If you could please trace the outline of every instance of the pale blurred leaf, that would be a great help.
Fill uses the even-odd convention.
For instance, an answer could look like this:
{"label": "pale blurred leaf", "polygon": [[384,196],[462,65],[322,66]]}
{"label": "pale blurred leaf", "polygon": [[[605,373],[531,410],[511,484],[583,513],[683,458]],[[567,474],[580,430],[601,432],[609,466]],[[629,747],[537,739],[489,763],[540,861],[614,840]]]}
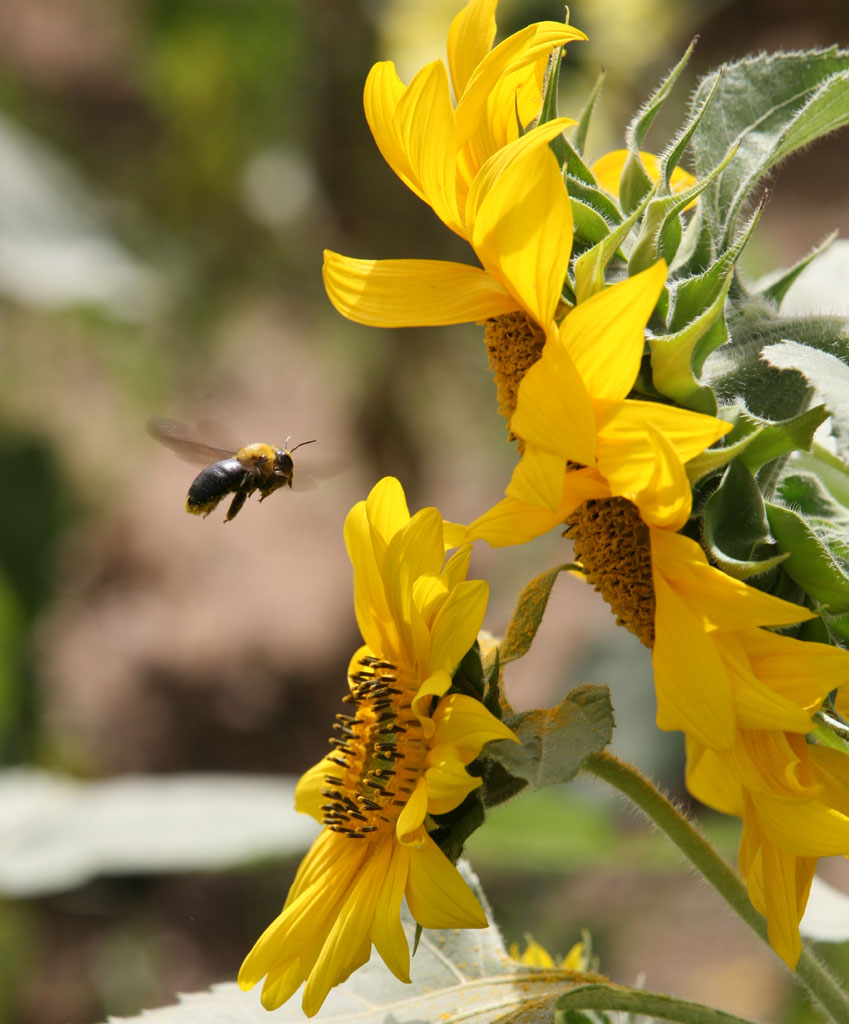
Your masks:
{"label": "pale blurred leaf", "polygon": [[319,828],[310,817],[294,812],[294,778],[230,775],[127,776],[89,783],[26,768],[0,773],[0,892],[13,896],[38,895],[77,887],[97,875],[207,870],[221,870],[265,857],[295,855],[307,848]]}
{"label": "pale blurred leaf", "polygon": [[[333,990],[314,1020],[320,1022],[344,1022],[357,1020],[358,1024],[454,1024],[485,1024],[521,1012],[522,1024],[549,1024],[553,1017],[555,1001],[583,976],[557,969],[539,970],[520,965],[508,957],[496,926],[481,930],[424,931],[411,964],[412,984],[406,985],[395,978],[376,954],[344,984]],[[260,1004],[259,988],[243,994],[234,983],[224,983],[204,992],[179,996],[179,1004],[143,1012],[137,1017],[119,1019],[130,1024],[279,1024],[305,1020],[298,995],[271,1015]],[[485,907],[486,903],[476,878],[462,861],[461,870]],[[404,907],[402,914],[407,937],[412,947],[416,927]]]}

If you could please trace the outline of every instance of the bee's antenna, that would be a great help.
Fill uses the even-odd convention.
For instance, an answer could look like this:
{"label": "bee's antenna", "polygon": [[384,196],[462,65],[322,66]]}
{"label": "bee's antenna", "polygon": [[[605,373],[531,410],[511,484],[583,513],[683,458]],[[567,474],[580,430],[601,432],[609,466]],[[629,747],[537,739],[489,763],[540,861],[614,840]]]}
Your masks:
{"label": "bee's antenna", "polygon": [[288,449],[290,453],[296,450],[300,447],[311,443],[315,443],[316,439],[313,439],[308,441],[302,442],[290,449]]}

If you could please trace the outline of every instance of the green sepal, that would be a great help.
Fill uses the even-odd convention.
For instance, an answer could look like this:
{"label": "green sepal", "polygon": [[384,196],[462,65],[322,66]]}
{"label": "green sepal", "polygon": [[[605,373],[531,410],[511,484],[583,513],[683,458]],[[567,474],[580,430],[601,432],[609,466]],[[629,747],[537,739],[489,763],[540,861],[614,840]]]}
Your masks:
{"label": "green sepal", "polygon": [[687,408],[710,415],[715,415],[717,410],[716,397],[710,388],[699,383],[695,370],[698,352],[702,363],[711,350],[716,349],[727,340],[727,329],[722,318],[726,298],[733,276],[733,267],[727,273],[721,288],[711,304],[685,327],[677,332],[649,338],[653,385],[659,392]]}
{"label": "green sepal", "polygon": [[486,688],[478,641],[476,640],[459,664],[453,675],[451,691],[466,694],[480,701],[484,698]]}
{"label": "green sepal", "polygon": [[525,779],[513,775],[499,762],[492,759],[487,759],[484,764],[482,774],[484,782],[480,790],[483,806],[487,809],[498,805],[511,799],[527,787],[528,783]]}
{"label": "green sepal", "polygon": [[824,538],[816,532],[812,526],[793,510],[773,503],[765,503],[770,530],[780,550],[788,555],[781,568],[813,599],[821,612],[834,616],[849,615],[849,577],[841,564],[833,555]]}
{"label": "green sepal", "polygon": [[528,650],[540,625],[552,588],[557,577],[561,572],[579,568],[572,563],[559,566],[540,574],[524,587],[521,591],[511,620],[499,649],[500,661],[503,665],[522,657]]}
{"label": "green sepal", "polygon": [[[671,144],[667,146],[659,158],[659,166],[668,191],[669,187],[672,174],[679,165],[682,158],[691,141],[693,135],[704,114],[713,100],[716,91],[714,88],[690,115]],[[690,48],[691,53],[695,41]]]}
{"label": "green sepal", "polygon": [[737,236],[734,242],[707,270],[684,279],[676,284],[673,295],[673,302],[668,327],[671,332],[678,332],[691,323],[713,304],[720,293],[727,290],[728,273],[733,270],[738,258],[749,240],[759,219],[762,208],[762,203],[754,212],[746,225]]}
{"label": "green sepal", "polygon": [[608,687],[583,685],[570,692],[555,708],[534,710],[509,717],[504,721],[520,739],[520,744],[505,740],[492,741],[484,748],[487,759],[498,761],[510,776],[524,780],[534,788],[570,781],[580,769],[585,759],[591,754],[600,752],[610,741],[615,722]]}
{"label": "green sepal", "polygon": [[791,153],[849,122],[849,52],[832,48],[822,51],[764,54],[731,63],[703,78],[691,100],[694,107],[701,105],[708,94],[715,90],[715,99],[694,133],[691,146],[697,177],[707,174],[723,155],[739,144],[738,155],[704,199],[709,232],[720,252],[734,233],[738,214],[760,180],[781,160]]}
{"label": "green sepal", "polygon": [[789,268],[768,274],[758,280],[752,290],[753,294],[760,296],[780,306],[789,289],[799,276],[814,260],[825,252],[839,236],[839,231],[835,230],[825,238],[822,242]]}
{"label": "green sepal", "polygon": [[684,465],[691,486],[737,458],[750,472],[755,473],[771,461],[796,451],[808,451],[811,447],[815,431],[828,416],[825,406],[818,406],[799,415],[776,423],[763,420],[750,414],[742,405],[721,408],[719,417],[734,424],[732,431],[723,438],[723,447],[707,449]]}
{"label": "green sepal", "polygon": [[567,174],[566,183],[570,198],[578,199],[591,207],[604,218],[607,224],[607,232],[622,223],[622,215],[616,204],[607,193],[595,184],[589,185]]}
{"label": "green sepal", "polygon": [[786,554],[772,555],[774,543],[770,533],[762,496],[754,476],[738,459],[729,464],[720,484],[704,504],[704,542],[708,555],[724,572],[736,579],[748,579],[773,569],[787,558]]}
{"label": "green sepal", "polygon": [[[552,140],[549,145],[564,172],[590,186],[595,186],[595,179],[579,152],[562,132]],[[547,70],[542,105],[537,124],[544,124],[559,117],[558,106],[559,84],[561,57],[559,51],[550,58]]]}
{"label": "green sepal", "polygon": [[585,148],[587,136],[592,116],[604,82],[606,73],[603,68],[597,77],[592,89],[578,119],[578,123],[574,130],[573,141],[575,151],[582,156]]}
{"label": "green sepal", "polygon": [[663,258],[670,264],[676,255],[682,236],[681,214],[686,207],[704,191],[721,172],[728,161],[713,170],[710,175],[679,192],[670,193],[668,180],[664,174],[659,183],[659,194],[655,195],[648,204],[640,228],[639,235],[629,258],[629,277],[654,264],[658,259]]}
{"label": "green sepal", "polygon": [[570,190],[569,196],[573,219],[573,227],[575,238],[595,246],[610,234],[610,225],[594,206],[589,205],[576,197]]}
{"label": "green sepal", "polygon": [[[481,792],[482,786],[470,792],[458,807],[443,815],[431,815],[431,821],[435,828],[429,827],[428,832],[430,836],[450,861],[455,864],[462,855],[464,846],[468,838],[484,823],[485,815]],[[470,774],[479,775],[472,767],[476,761],[467,767]]]}
{"label": "green sepal", "polygon": [[636,210],[620,224],[611,230],[607,237],[576,259],[574,265],[576,301],[581,302],[605,288],[604,272],[608,264],[618,252],[620,247],[642,215],[653,194],[651,191]]}
{"label": "green sepal", "polygon": [[695,44],[695,39],[688,47],[683,56],[663,80],[653,94],[639,110],[626,130],[626,142],[629,153],[620,179],[619,196],[622,209],[627,213],[633,212],[653,190],[654,184],[645,169],[639,156],[642,143],[649,128],[671,92],[676,82],[689,60]]}

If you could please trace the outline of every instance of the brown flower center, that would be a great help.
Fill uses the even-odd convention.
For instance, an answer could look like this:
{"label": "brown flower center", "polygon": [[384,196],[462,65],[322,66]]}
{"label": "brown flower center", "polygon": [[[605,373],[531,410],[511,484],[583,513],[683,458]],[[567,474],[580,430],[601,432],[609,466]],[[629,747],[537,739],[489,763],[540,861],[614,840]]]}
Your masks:
{"label": "brown flower center", "polygon": [[496,384],[499,413],[509,421],[516,409],[518,387],[528,368],[539,359],[545,342],[545,335],[541,328],[522,311],[518,311],[485,320],[485,338],[489,359],[489,364]]}
{"label": "brown flower center", "polygon": [[582,564],[588,580],[602,596],[617,616],[617,623],[626,627],[647,647],[652,647],[654,642],[655,593],[653,588],[649,531],[632,502],[620,497],[587,501],[566,520],[569,536],[573,539],[576,555]]}
{"label": "brown flower center", "polygon": [[420,722],[411,709],[412,690],[398,685],[398,669],[390,662],[373,657],[365,657],[359,661],[359,670],[350,676],[350,693],[343,699],[357,708],[354,716],[339,714],[333,729],[338,735],[330,741],[336,750],[328,759],[340,767],[339,773],[325,776],[326,786],[321,793],[329,802],[321,806],[325,827],[352,838],[374,838],[392,829],[401,811],[408,801],[425,766],[426,744]]}

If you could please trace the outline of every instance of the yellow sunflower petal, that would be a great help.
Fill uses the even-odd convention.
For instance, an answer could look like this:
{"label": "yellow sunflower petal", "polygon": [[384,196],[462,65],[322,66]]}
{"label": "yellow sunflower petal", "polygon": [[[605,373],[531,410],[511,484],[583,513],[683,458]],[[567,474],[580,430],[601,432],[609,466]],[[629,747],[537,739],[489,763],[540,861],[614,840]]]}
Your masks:
{"label": "yellow sunflower petal", "polygon": [[407,902],[414,919],[425,928],[482,928],[487,926],[486,916],[478,901],[460,874],[430,837],[426,835],[426,840],[422,848],[411,851],[409,876],[406,891]]}
{"label": "yellow sunflower petal", "polygon": [[645,327],[667,280],[667,264],[662,259],[650,268],[620,283],[604,289],[576,306],[569,312],[560,325],[560,337],[589,393],[595,398],[621,400],[630,392],[638,373],[645,345]]}
{"label": "yellow sunflower petal", "polygon": [[424,774],[418,778],[412,794],[411,793],[397,820],[395,832],[399,843],[406,845],[418,845],[418,838],[413,839],[421,828],[428,810],[428,788]]}
{"label": "yellow sunflower petal", "polygon": [[405,982],[409,982],[409,949],[400,918],[400,906],[408,878],[410,850],[401,844],[393,843],[392,856],[384,883],[380,891],[375,912],[372,933],[373,942],[379,954],[396,977]]}
{"label": "yellow sunflower petal", "polygon": [[769,941],[773,948],[791,968],[795,967],[801,952],[801,941],[799,933],[799,924],[813,877],[813,867],[810,861],[799,863],[798,858],[766,843],[762,848],[763,891],[765,899]]}
{"label": "yellow sunflower petal", "polygon": [[546,343],[541,357],[528,370],[519,385],[516,410],[510,421],[511,428],[517,435],[537,448],[558,454],[581,465],[593,465],[596,457],[596,435],[595,416],[590,396],[567,350],[556,339]]}
{"label": "yellow sunflower petal", "polygon": [[408,148],[410,164],[420,185],[421,194],[444,223],[461,236],[465,238],[465,231],[458,212],[456,183],[458,146],[454,112],[450,100],[447,75],[443,64],[436,60],[418,72],[398,104],[396,115],[399,135]]}
{"label": "yellow sunflower petal", "polygon": [[452,671],[473,644],[482,625],[488,599],[489,587],[485,580],[468,580],[458,584],[453,588],[437,614],[432,627],[431,671],[441,670]]}
{"label": "yellow sunflower petal", "polygon": [[360,501],[352,508],[345,520],[344,529],[345,545],[354,568],[354,604],[355,614],[362,637],[373,650],[397,650],[400,640],[396,627],[389,614],[380,567],[375,556],[372,531],[368,521],[365,501]]}
{"label": "yellow sunflower petal", "polygon": [[399,133],[396,115],[400,103],[406,91],[406,87],[398,76],[393,61],[383,61],[375,64],[368,74],[364,89],[364,108],[367,122],[380,152],[391,169],[420,199],[425,199],[420,183],[411,165],[406,140]]}
{"label": "yellow sunflower petal", "polygon": [[705,623],[719,629],[738,629],[768,625],[785,625],[813,618],[815,614],[804,607],[764,593],[710,566],[704,553],[698,543],[680,534],[657,530],[652,532],[652,559],[654,567],[662,573],[682,602],[699,614]]}
{"label": "yellow sunflower petal", "polygon": [[302,1004],[305,1013],[310,1017],[317,1013],[331,988],[345,980],[353,971],[368,960],[371,944],[372,925],[381,887],[388,871],[392,848],[391,842],[384,842],[371,850],[371,855],[366,859],[343,904],[336,914],[334,922],[305,986]]}
{"label": "yellow sunflower petal", "polygon": [[557,161],[547,142],[562,131],[565,118],[539,126],[497,152],[482,169],[473,182],[466,205],[465,220],[471,231],[471,242],[486,270],[518,299],[521,306],[544,329],[552,320],[559,302],[571,251],[572,225],[571,205]]}
{"label": "yellow sunflower petal", "polygon": [[[502,77],[522,67],[535,63],[540,56],[550,54],[555,47],[575,40],[586,39],[585,34],[570,26],[555,22],[540,22],[519,31],[506,39],[487,54],[475,69],[458,101],[455,111],[460,146],[470,141],[480,127],[485,123],[488,99]],[[477,166],[481,166],[490,154],[484,148],[475,154]]]}
{"label": "yellow sunflower petal", "polygon": [[504,739],[519,742],[512,730],[488,711],[479,701],[463,694],[451,694],[441,701],[433,716],[436,727],[434,745],[448,744],[455,748],[465,765],[477,757],[485,744],[493,740]]}
{"label": "yellow sunflower petal", "polygon": [[321,823],[323,819],[323,813],[320,805],[326,802],[321,791],[327,787],[326,778],[327,774],[332,774],[335,766],[325,757],[303,774],[296,785],[295,796],[295,810],[310,815],[317,821]]}
{"label": "yellow sunflower petal", "polygon": [[526,446],[521,459],[514,469],[511,479],[505,492],[507,497],[555,512],[561,504],[566,463],[565,458],[559,454],[539,449],[529,442]]}
{"label": "yellow sunflower petal", "polygon": [[479,517],[467,527],[463,535],[463,539],[482,539],[494,547],[498,547],[524,543],[547,532],[562,523],[563,519],[558,513],[544,508],[539,508],[513,498],[505,498]]}
{"label": "yellow sunflower petal", "polygon": [[428,767],[425,773],[428,798],[427,809],[430,814],[444,814],[458,807],[469,793],[482,784],[483,779],[469,775],[456,749],[450,743],[432,747],[428,757]]}
{"label": "yellow sunflower petal", "polygon": [[452,682],[450,674],[444,669],[439,669],[421,683],[412,701],[412,710],[420,719],[425,737],[429,741],[435,732],[435,725],[427,713],[432,697],[436,696],[440,697],[444,695],[450,687]]}
{"label": "yellow sunflower petal", "polygon": [[[717,749],[728,749],[733,742],[735,731],[733,692],[723,664],[701,624],[675,596],[661,575],[653,572],[656,602],[653,664],[658,703],[657,718],[658,727],[665,730],[681,730],[703,743]],[[662,531],[652,530],[652,541]]]}
{"label": "yellow sunflower petal", "polygon": [[742,790],[739,782],[728,769],[717,752],[689,736],[686,739],[686,782],[688,791],[699,800],[709,806],[726,814],[742,818],[744,811],[744,803]]}
{"label": "yellow sunflower petal", "polygon": [[444,261],[412,260],[359,260],[325,250],[323,272],[324,285],[331,302],[342,315],[358,323],[381,327],[435,326],[480,321],[519,309],[516,298],[484,270],[463,264]]}
{"label": "yellow sunflower petal", "polygon": [[787,697],[801,707],[808,709],[816,708],[830,691],[849,682],[849,652],[823,643],[806,642],[758,629],[746,632],[742,639],[754,673],[771,688]]}
{"label": "yellow sunflower petal", "polygon": [[496,32],[495,10],[497,5],[497,0],[470,0],[452,20],[447,39],[447,52],[451,78],[455,96],[462,96],[469,79],[477,66],[490,51]]}

